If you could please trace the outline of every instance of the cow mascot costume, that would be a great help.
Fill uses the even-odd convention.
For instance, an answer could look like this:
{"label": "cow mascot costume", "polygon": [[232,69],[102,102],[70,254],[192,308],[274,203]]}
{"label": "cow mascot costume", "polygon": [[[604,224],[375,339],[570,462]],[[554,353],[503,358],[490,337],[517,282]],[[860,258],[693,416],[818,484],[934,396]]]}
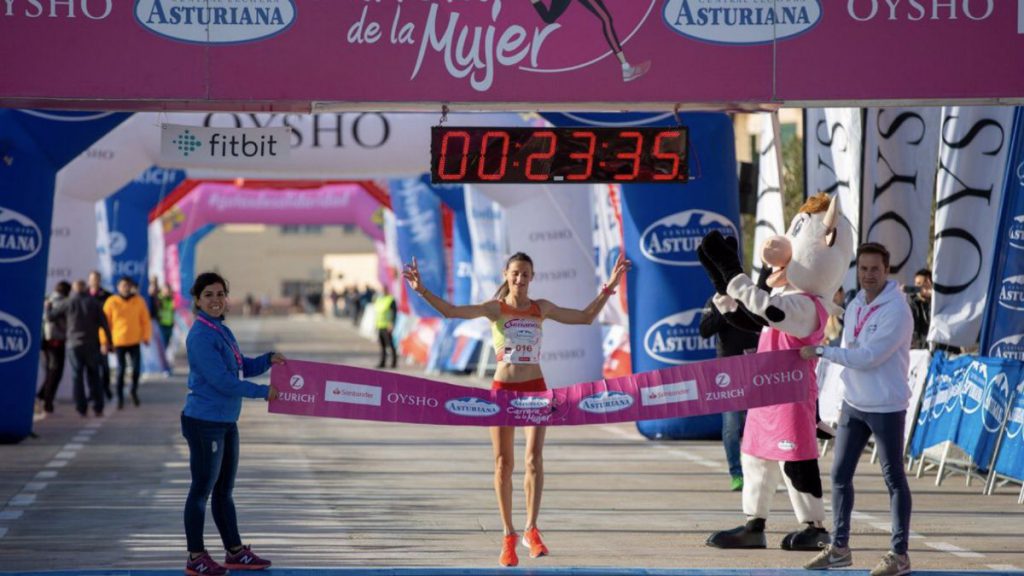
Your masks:
{"label": "cow mascot costume", "polygon": [[[771,236],[761,248],[765,268],[758,283],[743,273],[735,239],[713,231],[704,238],[698,251],[702,262],[716,288],[715,305],[739,329],[763,326],[757,352],[786,350],[821,344],[828,314],[842,311],[832,303],[832,296],[841,285],[854,251],[853,227],[842,214],[838,202],[821,193],[805,202],[791,223],[785,236]],[[813,392],[806,401],[749,409],[741,449],[744,480],[742,502],[747,521],[743,526],[711,534],[706,544],[721,548],[766,548],[765,525],[780,476],[784,476],[796,518],[805,526],[785,536],[780,546],[787,550],[817,550],[831,540],[823,524],[825,517],[818,460],[815,361],[809,361],[802,380],[793,384],[810,386]]]}

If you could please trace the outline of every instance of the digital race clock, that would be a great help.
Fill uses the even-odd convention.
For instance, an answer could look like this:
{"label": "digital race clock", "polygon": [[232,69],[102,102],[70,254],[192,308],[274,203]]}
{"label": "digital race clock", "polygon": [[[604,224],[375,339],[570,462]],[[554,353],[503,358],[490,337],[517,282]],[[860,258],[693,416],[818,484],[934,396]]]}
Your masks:
{"label": "digital race clock", "polygon": [[433,183],[684,183],[688,178],[687,131],[685,127],[660,128],[634,127],[612,128],[502,128],[480,127],[433,127],[431,137],[431,179]]}

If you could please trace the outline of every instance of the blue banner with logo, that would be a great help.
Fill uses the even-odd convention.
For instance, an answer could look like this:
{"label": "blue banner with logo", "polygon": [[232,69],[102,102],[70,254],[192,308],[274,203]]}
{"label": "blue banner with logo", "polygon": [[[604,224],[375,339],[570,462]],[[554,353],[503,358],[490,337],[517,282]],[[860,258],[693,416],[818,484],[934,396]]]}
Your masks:
{"label": "blue banner with logo", "polygon": [[993,267],[980,342],[981,353],[986,355],[1024,360],[1024,109],[1017,108],[1014,115],[1013,127],[1003,183],[1003,203],[994,253]]}
{"label": "blue banner with logo", "polygon": [[[698,334],[701,311],[713,288],[698,260],[696,250],[703,236],[714,229],[726,235],[738,236],[739,209],[738,186],[733,127],[729,116],[719,113],[689,113],[681,115],[681,123],[689,129],[690,146],[689,169],[693,179],[685,185],[671,184],[623,185],[621,195],[624,249],[633,266],[627,277],[629,327],[633,372],[643,372],[716,357],[715,339],[705,340]],[[703,438],[720,437],[721,415],[693,418],[638,422],[638,429],[649,438]],[[674,114],[592,114],[546,115],[547,119],[558,125],[595,124],[617,126],[643,125],[668,126],[678,123]]]}
{"label": "blue banner with logo", "polygon": [[961,416],[953,442],[970,456],[976,464],[983,469],[987,469],[993,455],[997,439],[1007,412],[1011,389],[1015,387],[1020,378],[1020,362],[1014,360],[982,357],[974,359],[966,371],[959,395]]}
{"label": "blue banner with logo", "polygon": [[933,357],[922,396],[918,418],[910,446],[909,452],[912,457],[919,457],[927,448],[953,439],[962,414],[959,393],[965,375],[971,363],[971,357],[962,357],[952,360],[948,359],[944,353],[938,352]]}
{"label": "blue banner with logo", "polygon": [[1002,439],[994,468],[997,473],[1019,480],[1024,480],[1024,434],[1021,429],[1024,425],[1024,378],[1018,382],[1011,405],[1009,417],[1002,435]]}
{"label": "blue banner with logo", "polygon": [[[409,263],[415,257],[423,285],[435,295],[447,295],[447,270],[444,247],[440,199],[421,178],[391,179],[389,185],[392,209],[395,214],[399,257],[403,263]],[[420,297],[415,295],[410,298],[410,305],[414,314],[420,317],[440,317],[439,313]]]}
{"label": "blue banner with logo", "polygon": [[167,169],[153,166],[115,193],[104,200],[109,238],[108,252],[111,260],[111,280],[115,287],[118,279],[124,276],[132,278],[138,285],[140,294],[148,298],[149,279],[148,274],[148,219],[150,211],[179,184],[185,179],[186,171]]}
{"label": "blue banner with logo", "polygon": [[453,218],[453,242],[451,260],[453,280],[453,289],[451,302],[456,305],[464,305],[472,303],[472,285],[473,273],[472,244],[470,236],[470,229],[465,200],[465,188],[460,185],[447,186],[430,184],[429,173],[420,177],[421,182],[425,185],[440,198],[442,202],[452,210]]}
{"label": "blue banner with logo", "polygon": [[24,110],[0,110],[0,386],[4,400],[0,404],[0,443],[18,442],[31,433],[34,399],[38,383],[40,343],[56,172],[129,116],[117,113],[44,112]]}

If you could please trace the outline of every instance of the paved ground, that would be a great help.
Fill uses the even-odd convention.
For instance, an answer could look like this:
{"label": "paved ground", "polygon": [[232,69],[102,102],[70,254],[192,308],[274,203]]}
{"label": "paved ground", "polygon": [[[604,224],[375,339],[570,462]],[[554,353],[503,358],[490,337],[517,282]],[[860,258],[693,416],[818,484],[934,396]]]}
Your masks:
{"label": "paved ground", "polygon": [[[324,574],[298,568],[341,568],[337,573],[399,576],[494,573],[501,535],[491,483],[491,451],[484,428],[435,427],[291,417],[267,414],[264,402],[249,401],[241,417],[242,457],[236,496],[244,539],[275,562],[277,575]],[[187,451],[177,421],[185,391],[183,376],[144,382],[141,407],[109,412],[103,419],[80,419],[69,404],[60,404],[56,414],[37,423],[38,438],[0,448],[0,571],[64,571],[118,569],[117,573],[180,574],[185,544],[180,513],[188,487]],[[795,526],[783,491],[777,494],[767,550],[725,552],[702,545],[709,532],[740,523],[739,494],[728,492],[723,450],[718,442],[655,443],[643,439],[630,424],[551,429],[546,452],[547,479],[541,526],[553,554],[541,560],[522,559],[523,572],[569,574],[667,574],[724,573],[723,568],[747,569],[759,574],[783,573],[768,568],[797,568],[809,555],[777,550],[779,539]],[[991,497],[980,496],[980,482],[966,488],[962,477],[949,479],[939,488],[931,477],[912,481],[915,508],[911,554],[915,568],[956,573],[1024,568],[1024,506],[1016,505],[1016,490],[1007,487]],[[231,321],[247,352],[255,353],[273,346],[291,357],[369,366],[376,362],[375,345],[356,336],[347,323],[299,318]],[[870,569],[887,548],[888,501],[878,468],[864,459],[859,477],[853,540],[856,569]],[[207,524],[208,548],[219,548],[212,520]],[[517,478],[516,519],[521,522],[523,506]]]}

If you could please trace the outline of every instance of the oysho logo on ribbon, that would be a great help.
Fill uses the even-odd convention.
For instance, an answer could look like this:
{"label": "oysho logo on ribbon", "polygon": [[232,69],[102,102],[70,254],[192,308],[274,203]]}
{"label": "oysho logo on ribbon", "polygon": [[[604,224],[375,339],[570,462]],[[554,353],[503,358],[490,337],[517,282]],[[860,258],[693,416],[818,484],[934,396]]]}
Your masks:
{"label": "oysho logo on ribbon", "polygon": [[0,206],[0,263],[12,263],[27,260],[39,253],[42,243],[42,234],[40,228],[29,218],[22,214]]}
{"label": "oysho logo on ribbon", "polygon": [[644,406],[662,405],[697,400],[698,398],[697,384],[696,380],[688,380],[680,382],[648,387],[640,390],[641,404]]}
{"label": "oysho logo on ribbon", "polygon": [[324,399],[328,402],[333,402],[375,406],[381,406],[381,397],[382,391],[379,386],[375,386],[327,380],[325,388]]}
{"label": "oysho logo on ribbon", "polygon": [[744,45],[763,44],[796,36],[809,30],[819,23],[822,17],[821,0],[780,0],[769,2],[762,0],[668,0],[665,4],[663,13],[664,21],[672,30],[682,35],[696,40],[718,44],[733,44]]}
{"label": "oysho logo on ribbon", "polygon": [[23,322],[13,315],[0,311],[0,363],[14,361],[24,356],[31,349],[31,335],[29,329]]}
{"label": "oysho logo on ribbon", "polygon": [[469,397],[463,397],[449,400],[445,404],[445,409],[450,413],[461,416],[478,417],[487,417],[495,415],[500,412],[500,407],[496,404],[479,398]]}
{"label": "oysho logo on ribbon", "polygon": [[712,340],[704,339],[699,332],[699,321],[702,309],[697,308],[670,315],[658,321],[649,328],[644,337],[644,349],[649,356],[661,362],[672,364],[682,364],[693,359],[693,353],[714,350],[715,346]]}
{"label": "oysho logo on ribbon", "polygon": [[201,2],[176,0],[136,0],[134,12],[136,21],[147,30],[168,39],[192,43],[209,44],[233,44],[259,41],[276,35],[288,29],[296,20],[296,7],[293,0],[205,0]]}
{"label": "oysho logo on ribbon", "polygon": [[173,165],[206,165],[214,167],[225,167],[238,166],[253,167],[287,160],[290,155],[290,127],[244,128],[231,128],[192,126],[164,124],[162,128],[161,147],[161,160]]}
{"label": "oysho logo on ribbon", "polygon": [[1013,310],[1024,310],[1024,275],[1018,275],[1004,278],[1001,284],[998,302],[1001,307]]}
{"label": "oysho logo on ribbon", "polygon": [[578,407],[585,412],[594,413],[611,413],[616,412],[630,408],[634,402],[633,397],[625,393],[617,391],[606,391],[590,395],[580,400]]}
{"label": "oysho logo on ribbon", "polygon": [[737,236],[736,228],[730,220],[722,214],[705,210],[693,209],[676,213],[662,218],[647,227],[640,238],[640,248],[643,255],[649,260],[663,264],[679,266],[695,266],[700,265],[697,255],[697,250],[704,236],[712,231],[717,230],[726,236]]}

